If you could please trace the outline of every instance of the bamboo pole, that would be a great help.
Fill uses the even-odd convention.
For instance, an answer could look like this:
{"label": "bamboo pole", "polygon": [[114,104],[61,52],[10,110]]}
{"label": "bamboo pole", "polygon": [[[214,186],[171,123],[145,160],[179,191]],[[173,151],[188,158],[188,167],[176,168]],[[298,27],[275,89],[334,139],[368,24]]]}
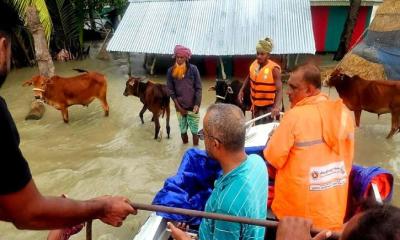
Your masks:
{"label": "bamboo pole", "polygon": [[[249,127],[258,120],[269,116],[271,115],[270,111],[269,113],[264,114],[257,117],[246,122],[245,125],[247,127]],[[283,116],[284,114],[284,112],[280,112],[280,115]]]}
{"label": "bamboo pole", "polygon": [[[218,220],[248,224],[266,227],[269,228],[278,228],[278,221],[254,219],[229,215],[208,212],[179,208],[162,206],[158,205],[154,205],[138,203],[131,203],[132,207],[136,209],[141,210],[156,212],[161,212],[168,213],[177,214],[195,217],[199,217],[211,219]],[[330,239],[339,239],[341,234],[333,231]],[[324,231],[320,229],[312,228],[310,233],[313,235],[317,234],[322,231]]]}

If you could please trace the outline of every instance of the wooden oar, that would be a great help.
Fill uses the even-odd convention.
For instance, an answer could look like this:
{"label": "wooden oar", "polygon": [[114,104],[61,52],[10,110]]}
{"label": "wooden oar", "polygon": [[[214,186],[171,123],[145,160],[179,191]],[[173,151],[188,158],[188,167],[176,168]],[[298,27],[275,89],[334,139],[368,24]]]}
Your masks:
{"label": "wooden oar", "polygon": [[[254,225],[261,226],[269,228],[277,228],[278,224],[278,221],[264,220],[254,219],[229,215],[215,213],[211,213],[202,211],[192,210],[180,208],[162,206],[158,205],[154,205],[138,203],[131,203],[132,207],[136,209],[141,210],[156,212],[160,212],[176,214],[189,216],[196,217],[200,217],[209,219],[220,220],[245,224],[249,224]],[[333,232],[329,239],[339,239],[341,233]],[[317,234],[322,231],[321,229],[311,228],[311,234],[313,235]]]}

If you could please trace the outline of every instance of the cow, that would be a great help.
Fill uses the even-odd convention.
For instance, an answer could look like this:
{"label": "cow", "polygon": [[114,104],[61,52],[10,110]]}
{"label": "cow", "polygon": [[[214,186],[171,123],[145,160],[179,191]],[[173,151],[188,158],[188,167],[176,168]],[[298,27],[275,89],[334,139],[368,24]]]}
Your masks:
{"label": "cow", "polygon": [[123,95],[126,96],[132,95],[138,97],[143,104],[143,106],[139,114],[142,124],[144,123],[143,116],[144,112],[148,109],[152,112],[155,126],[155,132],[154,139],[158,138],[160,127],[159,117],[162,115],[163,118],[166,113],[166,130],[169,139],[170,137],[170,127],[169,123],[170,117],[170,101],[169,92],[167,86],[163,84],[154,83],[150,81],[145,81],[145,79],[138,77],[131,77],[127,80],[125,89]]}
{"label": "cow", "polygon": [[241,88],[242,88],[243,82],[242,82],[238,80],[227,80],[217,79],[215,83],[215,86],[211,87],[210,90],[215,90],[216,92],[216,99],[215,103],[227,103],[235,105],[242,109],[243,112],[250,109],[251,106],[250,93],[249,89],[245,89],[244,95],[244,99],[243,104],[240,103],[238,98],[238,94]]}
{"label": "cow", "polygon": [[49,78],[41,75],[34,76],[33,78],[25,82],[22,86],[29,86],[33,85],[34,94],[36,99],[41,99],[46,103],[61,111],[63,119],[65,123],[69,123],[68,107],[72,105],[79,105],[88,106],[95,98],[99,99],[105,112],[105,116],[109,116],[109,106],[106,99],[107,91],[107,81],[104,75],[96,72],[90,72],[80,69],[74,69],[74,70],[83,74],[72,77],[61,77],[57,75]]}
{"label": "cow", "polygon": [[380,115],[387,113],[391,113],[392,117],[391,125],[391,129],[386,138],[389,139],[400,130],[399,118],[400,116],[400,83],[395,81],[381,80],[366,80],[356,75],[351,77],[343,73],[341,69],[336,69],[330,76],[327,85],[331,87],[334,86],[345,104],[350,110],[354,111],[356,126],[359,127],[360,123],[361,112],[363,110]]}

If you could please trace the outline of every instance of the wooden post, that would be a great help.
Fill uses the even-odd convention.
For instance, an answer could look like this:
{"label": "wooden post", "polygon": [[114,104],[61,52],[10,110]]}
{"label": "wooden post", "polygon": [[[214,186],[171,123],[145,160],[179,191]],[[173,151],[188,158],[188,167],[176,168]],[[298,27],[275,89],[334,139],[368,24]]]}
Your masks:
{"label": "wooden post", "polygon": [[221,72],[222,80],[226,80],[227,76],[226,78],[226,74],[224,64],[221,56],[220,55],[219,60],[221,68]]}
{"label": "wooden post", "polygon": [[150,75],[154,75],[154,71],[156,63],[156,56],[155,54],[153,61],[153,62],[150,69]]}
{"label": "wooden post", "polygon": [[128,76],[131,77],[132,75],[132,68],[131,55],[132,54],[128,53]]}

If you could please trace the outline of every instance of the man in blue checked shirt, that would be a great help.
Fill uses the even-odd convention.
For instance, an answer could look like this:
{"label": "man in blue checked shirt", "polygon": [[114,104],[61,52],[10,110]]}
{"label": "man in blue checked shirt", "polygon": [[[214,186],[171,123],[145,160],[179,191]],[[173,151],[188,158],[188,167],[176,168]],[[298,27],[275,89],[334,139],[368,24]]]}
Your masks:
{"label": "man in blue checked shirt", "polygon": [[[244,147],[245,141],[245,119],[243,113],[238,107],[228,104],[214,104],[209,107],[203,121],[204,129],[199,131],[199,135],[200,139],[204,140],[207,153],[211,158],[219,162],[223,170],[223,174],[215,183],[215,187],[205,206],[205,212],[218,213],[264,220],[267,212],[266,208],[268,179],[266,164],[259,155],[246,155]],[[265,231],[265,227],[208,219],[203,219],[199,231],[199,240],[252,239],[264,239]],[[174,238],[179,240],[184,239],[191,239],[185,233],[173,225],[169,223]]]}

